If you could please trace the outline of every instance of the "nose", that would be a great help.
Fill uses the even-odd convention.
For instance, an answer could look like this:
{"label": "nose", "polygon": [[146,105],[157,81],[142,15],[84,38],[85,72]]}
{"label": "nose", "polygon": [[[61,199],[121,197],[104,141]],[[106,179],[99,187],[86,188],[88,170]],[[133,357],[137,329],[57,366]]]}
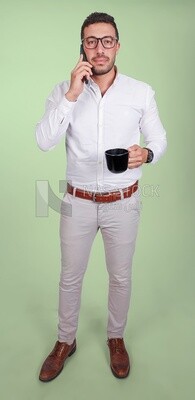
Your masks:
{"label": "nose", "polygon": [[99,38],[98,43],[96,49],[97,53],[99,54],[100,53],[104,53],[104,48],[102,44],[100,39]]}

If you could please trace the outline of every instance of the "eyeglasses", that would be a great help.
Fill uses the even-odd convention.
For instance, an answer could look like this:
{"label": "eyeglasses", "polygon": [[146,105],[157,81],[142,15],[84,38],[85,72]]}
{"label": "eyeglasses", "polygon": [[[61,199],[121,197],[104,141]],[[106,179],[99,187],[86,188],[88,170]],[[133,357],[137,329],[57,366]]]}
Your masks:
{"label": "eyeglasses", "polygon": [[111,36],[105,36],[101,38],[97,38],[92,36],[90,37],[89,37],[82,39],[82,42],[85,47],[85,48],[90,49],[94,49],[98,46],[98,42],[101,41],[102,46],[107,49],[109,49],[113,48],[118,41],[118,39]]}

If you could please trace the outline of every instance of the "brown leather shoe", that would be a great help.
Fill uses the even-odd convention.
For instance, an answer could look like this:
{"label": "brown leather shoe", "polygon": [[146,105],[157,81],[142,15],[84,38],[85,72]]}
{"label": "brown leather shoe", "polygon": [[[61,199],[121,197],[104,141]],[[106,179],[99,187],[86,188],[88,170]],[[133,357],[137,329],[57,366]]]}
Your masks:
{"label": "brown leather shoe", "polygon": [[43,364],[40,372],[39,379],[44,382],[46,382],[50,381],[58,376],[62,370],[64,366],[65,360],[73,354],[76,350],[76,338],[71,345],[69,345],[65,342],[60,343],[62,342],[57,341],[52,351],[49,355],[45,360]]}
{"label": "brown leather shoe", "polygon": [[112,372],[116,378],[125,378],[128,376],[130,369],[130,363],[128,354],[126,350],[124,342],[122,338],[111,338],[107,340],[107,342],[110,352],[110,365]]}

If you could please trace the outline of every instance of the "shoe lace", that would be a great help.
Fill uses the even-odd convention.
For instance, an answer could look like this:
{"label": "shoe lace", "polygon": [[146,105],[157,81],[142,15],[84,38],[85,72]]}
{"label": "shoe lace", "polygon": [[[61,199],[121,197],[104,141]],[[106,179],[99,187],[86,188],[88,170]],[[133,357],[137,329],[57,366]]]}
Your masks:
{"label": "shoe lace", "polygon": [[56,343],[55,347],[52,352],[51,351],[50,357],[56,357],[54,358],[59,357],[57,358],[61,357],[61,356],[65,349],[65,347],[61,345],[58,343],[58,344]]}
{"label": "shoe lace", "polygon": [[123,354],[124,354],[125,351],[123,339],[118,338],[114,339],[116,338],[110,340],[110,344],[112,348],[112,351],[116,353]]}

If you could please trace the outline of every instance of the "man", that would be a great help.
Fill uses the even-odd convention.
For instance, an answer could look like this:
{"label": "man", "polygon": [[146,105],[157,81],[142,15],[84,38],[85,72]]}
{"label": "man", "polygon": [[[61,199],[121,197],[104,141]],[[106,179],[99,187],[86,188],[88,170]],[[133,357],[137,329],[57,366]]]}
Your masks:
{"label": "man", "polygon": [[[62,202],[60,228],[61,250],[61,272],[59,288],[59,314],[58,339],[54,348],[44,362],[40,372],[39,379],[44,382],[52,380],[62,371],[65,360],[76,351],[76,335],[80,305],[82,283],[93,241],[99,228],[103,237],[109,281],[107,341],[110,353],[110,366],[113,373],[117,378],[126,378],[130,370],[130,363],[124,340],[124,333],[130,301],[132,260],[134,252],[140,213],[138,182],[141,176],[141,167],[143,163],[157,162],[166,149],[166,134],[159,118],[153,91],[149,85],[126,76],[119,73],[115,65],[115,59],[120,47],[118,30],[113,17],[106,14],[95,12],[88,16],[82,25],[81,32],[82,53],[72,73],[70,81],[65,81],[57,85],[47,100],[45,113],[41,121],[37,124],[36,135],[38,146],[45,151],[52,149],[64,136],[66,141],[67,161],[67,191]],[[127,171],[117,174],[108,171],[104,154],[107,149],[119,147],[128,149],[128,166]],[[146,148],[140,147],[140,132],[144,137]],[[67,203],[72,209],[71,215],[66,211]]]}

